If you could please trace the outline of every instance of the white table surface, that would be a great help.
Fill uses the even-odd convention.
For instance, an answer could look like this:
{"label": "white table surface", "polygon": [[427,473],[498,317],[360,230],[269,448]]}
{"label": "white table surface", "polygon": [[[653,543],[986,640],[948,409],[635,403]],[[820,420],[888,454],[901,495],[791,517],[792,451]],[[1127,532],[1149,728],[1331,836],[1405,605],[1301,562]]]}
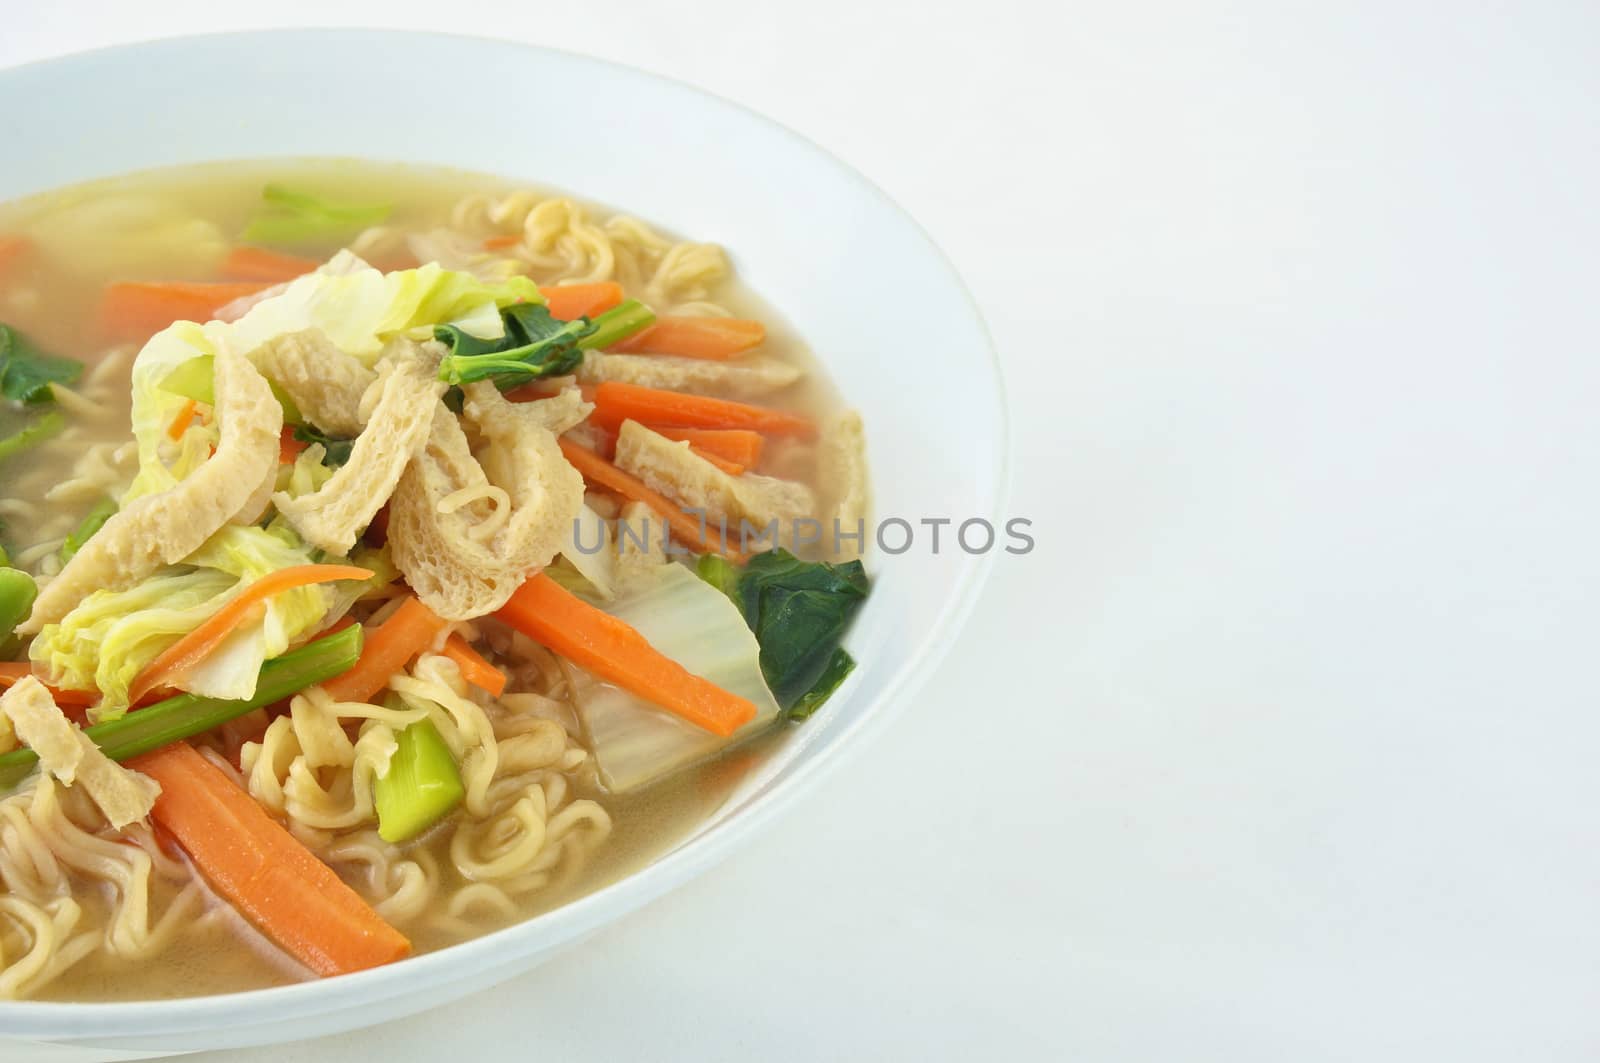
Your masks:
{"label": "white table surface", "polygon": [[1592,5],[1428,4],[869,3],[331,3],[93,2],[7,5],[0,64],[175,32],[274,25],[379,24],[507,36],[595,54],[683,79],[738,100],[808,135],[870,175],[922,221],[970,281],[1005,358],[1016,422],[1014,514],[1034,520],[1039,549],[1001,563],[964,639],[907,714],[809,803],[717,870],[542,969],[456,1007],[347,1037],[228,1056],[239,1061],[550,1059],[1052,1058],[1225,1060],[1590,1058],[1600,1044],[1600,880],[1596,620],[1600,602],[1596,335],[1600,335],[1600,19]]}

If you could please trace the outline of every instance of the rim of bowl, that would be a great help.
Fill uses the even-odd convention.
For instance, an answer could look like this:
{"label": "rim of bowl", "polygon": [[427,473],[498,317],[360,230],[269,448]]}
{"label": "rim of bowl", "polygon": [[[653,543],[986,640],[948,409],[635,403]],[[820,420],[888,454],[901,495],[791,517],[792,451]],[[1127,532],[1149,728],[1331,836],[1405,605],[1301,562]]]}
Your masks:
{"label": "rim of bowl", "polygon": [[[260,1022],[272,1009],[292,1007],[303,1017],[337,1012],[364,998],[394,996],[425,981],[448,985],[487,968],[490,960],[512,968],[521,956],[572,946],[581,935],[618,921],[713,866],[859,752],[869,736],[901,711],[963,628],[995,563],[995,550],[964,559],[951,593],[931,630],[858,717],[826,737],[827,753],[784,768],[720,821],[665,852],[640,869],[544,913],[457,944],[354,974],[228,993],[161,999],[104,1002],[0,1001],[0,1036],[65,1036],[78,1040],[121,1033],[172,1034],[254,1018]],[[823,145],[752,108],[681,79],[568,49],[462,33],[347,26],[246,30],[172,36],[102,46],[0,67],[0,89],[9,73],[54,65],[66,66],[107,54],[193,45],[209,41],[359,35],[378,38],[451,39],[482,47],[555,55],[650,82],[671,84],[717,106],[729,107],[823,157],[887,209],[907,220],[949,277],[978,328],[988,365],[998,432],[985,516],[1002,523],[1011,488],[1012,426],[1002,365],[990,330],[974,296],[952,261],[917,218],[874,182]]]}

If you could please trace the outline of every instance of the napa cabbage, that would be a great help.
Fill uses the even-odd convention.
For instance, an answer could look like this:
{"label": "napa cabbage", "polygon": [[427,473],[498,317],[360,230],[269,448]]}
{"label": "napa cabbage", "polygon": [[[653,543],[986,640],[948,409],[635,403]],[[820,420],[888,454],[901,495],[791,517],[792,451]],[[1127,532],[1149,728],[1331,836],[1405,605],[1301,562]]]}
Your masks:
{"label": "napa cabbage", "polygon": [[[53,684],[72,689],[98,689],[103,697],[95,718],[114,718],[126,712],[132,680],[163,650],[210,617],[242,588],[274,570],[313,562],[311,550],[290,532],[228,524],[181,565],[169,566],[128,589],[95,591],[59,621],[45,626],[32,642],[29,655]],[[271,597],[261,618],[243,626],[186,678],[184,687],[194,693],[217,698],[249,698],[263,661],[282,654],[295,639],[312,630],[328,610],[332,593],[320,585],[289,590]]]}

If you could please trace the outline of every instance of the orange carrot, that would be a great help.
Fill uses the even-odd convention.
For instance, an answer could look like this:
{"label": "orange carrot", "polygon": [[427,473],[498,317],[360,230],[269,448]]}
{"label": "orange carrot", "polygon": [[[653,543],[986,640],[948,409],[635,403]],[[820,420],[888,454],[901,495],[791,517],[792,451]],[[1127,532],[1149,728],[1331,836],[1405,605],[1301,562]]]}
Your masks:
{"label": "orange carrot", "polygon": [[493,697],[498,697],[504,690],[507,683],[507,676],[475,651],[460,635],[452,633],[447,640],[442,652],[457,664],[464,679],[487,692]]}
{"label": "orange carrot", "polygon": [[521,234],[499,234],[486,238],[482,243],[482,247],[487,251],[502,250],[515,246],[521,242],[523,238]]}
{"label": "orange carrot", "polygon": [[718,543],[706,523],[685,512],[665,496],[655,491],[642,481],[592,451],[562,437],[558,442],[565,457],[587,480],[628,499],[644,502],[670,525],[671,532],[697,553],[719,553],[741,563],[745,555],[726,541]]}
{"label": "orange carrot", "polygon": [[321,264],[316,260],[248,246],[239,246],[232,249],[223,264],[222,271],[224,275],[242,280],[278,283],[294,279],[317,269]]}
{"label": "orange carrot", "polygon": [[168,427],[167,432],[168,437],[174,441],[179,441],[193,422],[196,416],[198,404],[197,400],[190,398],[183,405]]}
{"label": "orange carrot", "polygon": [[797,414],[723,399],[658,389],[608,380],[598,385],[591,422],[615,430],[624,420],[631,419],[644,424],[661,424],[677,427],[719,429],[739,429],[811,439],[817,435],[817,428],[813,420]]}
{"label": "orange carrot", "polygon": [[689,449],[697,456],[713,465],[726,474],[732,476],[741,476],[746,470],[746,466],[730,461],[720,456],[691,443]]}
{"label": "orange carrot", "polygon": [[[47,686],[53,698],[60,707],[86,708],[98,702],[100,695],[97,690],[87,691]],[[0,689],[8,688],[23,678],[34,674],[31,663],[26,661],[20,662],[0,662]]]}
{"label": "orange carrot", "polygon": [[344,565],[300,565],[278,570],[253,582],[193,630],[176,641],[146,666],[131,684],[129,696],[134,702],[160,685],[174,686],[238,628],[258,617],[268,599],[279,593],[300,587],[342,580],[366,580],[374,574],[368,570]]}
{"label": "orange carrot", "polygon": [[101,319],[105,329],[113,334],[149,336],[179,320],[210,321],[221,307],[235,299],[254,294],[270,286],[262,283],[195,282],[135,283],[127,282],[109,285],[102,296]]}
{"label": "orange carrot", "polygon": [[644,426],[671,440],[689,442],[700,454],[714,454],[727,461],[752,468],[759,463],[765,440],[757,431],[730,429],[721,430],[685,428],[648,423]]}
{"label": "orange carrot", "polygon": [[270,939],[319,976],[329,976],[353,972],[398,960],[410,952],[410,943],[313,854],[268,815],[253,798],[186,742],[179,742],[128,761],[129,766],[155,780],[162,789],[151,814],[158,824],[172,834],[213,888]]}
{"label": "orange carrot", "polygon": [[0,235],[0,282],[4,282],[23,257],[31,250],[32,244],[28,238],[19,234]]}
{"label": "orange carrot", "polygon": [[359,660],[352,669],[323,684],[325,690],[337,701],[367,701],[381,690],[393,675],[402,671],[412,658],[428,648],[449,624],[415,597],[409,597],[391,616],[366,635]]}
{"label": "orange carrot", "polygon": [[547,286],[539,288],[551,316],[559,320],[570,321],[582,316],[593,317],[620,304],[623,300],[623,289],[615,282],[598,282],[600,283]]}
{"label": "orange carrot", "polygon": [[505,623],[581,667],[719,736],[728,737],[756,716],[756,706],[748,700],[725,691],[655,650],[636,629],[578,598],[541,572],[527,579],[496,615]]}
{"label": "orange carrot", "polygon": [[715,360],[729,360],[759,345],[765,340],[765,326],[758,321],[715,317],[662,317],[649,327],[612,346],[610,350],[620,352],[661,354]]}
{"label": "orange carrot", "polygon": [[279,460],[280,464],[292,464],[309,445],[294,436],[295,427],[286,425],[280,431],[280,451]]}

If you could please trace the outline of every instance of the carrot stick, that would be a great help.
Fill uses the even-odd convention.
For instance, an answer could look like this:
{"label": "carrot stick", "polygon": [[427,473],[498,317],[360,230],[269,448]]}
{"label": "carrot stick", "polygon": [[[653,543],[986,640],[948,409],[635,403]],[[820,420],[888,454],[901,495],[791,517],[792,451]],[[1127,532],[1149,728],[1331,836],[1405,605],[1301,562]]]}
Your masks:
{"label": "carrot stick", "polygon": [[247,246],[239,246],[232,249],[223,264],[222,271],[224,275],[241,280],[279,283],[293,279],[316,270],[321,264],[313,259]]}
{"label": "carrot stick", "polygon": [[540,292],[552,317],[564,321],[570,321],[582,316],[593,317],[620,304],[623,299],[623,289],[615,282],[599,282],[601,283],[562,285],[541,287]]}
{"label": "carrot stick", "polygon": [[374,630],[366,635],[360,658],[352,669],[323,684],[324,688],[335,701],[367,701],[386,685],[391,676],[402,671],[412,658],[428,648],[449,624],[415,597],[409,597],[396,611]]}
{"label": "carrot stick", "polygon": [[746,471],[745,466],[728,460],[697,445],[690,444],[690,450],[697,456],[710,463],[726,474],[732,476],[740,476]]}
{"label": "carrot stick", "polygon": [[710,528],[701,526],[704,522],[685,512],[665,496],[655,491],[642,481],[591,451],[565,438],[560,438],[558,442],[565,457],[588,481],[629,499],[643,502],[667,522],[673,533],[697,553],[720,553],[736,561],[742,561],[745,555],[726,541],[719,544],[712,539]]}
{"label": "carrot stick", "polygon": [[457,664],[464,679],[487,692],[493,697],[498,697],[504,690],[507,683],[506,675],[478,654],[460,635],[452,633],[447,640],[441,652]]}
{"label": "carrot stick", "polygon": [[167,432],[168,437],[174,441],[179,441],[195,419],[198,405],[198,401],[192,398],[186,401],[168,427]]}
{"label": "carrot stick", "polygon": [[609,380],[597,386],[595,396],[596,407],[590,422],[616,430],[624,420],[631,419],[644,424],[657,423],[676,427],[751,430],[773,435],[787,435],[808,439],[816,437],[817,427],[811,419],[797,414],[728,400],[652,388]]}
{"label": "carrot stick", "polygon": [[691,443],[697,452],[714,454],[728,461],[747,467],[753,467],[759,463],[765,440],[758,432],[734,429],[721,430],[684,428],[657,424],[645,424],[647,428],[671,440]]}
{"label": "carrot stick", "polygon": [[223,605],[221,609],[171,645],[146,666],[130,685],[129,698],[136,702],[145,694],[159,686],[177,686],[181,679],[232,634],[238,628],[258,618],[268,599],[279,593],[300,587],[342,580],[366,580],[374,574],[368,570],[344,565],[300,565],[278,570],[255,581]]}
{"label": "carrot stick", "polygon": [[579,599],[541,572],[527,579],[496,615],[510,626],[589,671],[719,736],[730,736],[757,714],[756,705],[687,671],[681,665],[656,651],[635,628]]}
{"label": "carrot stick", "polygon": [[399,960],[410,951],[410,943],[250,797],[189,744],[182,741],[128,761],[129,766],[155,780],[162,789],[151,814],[177,841],[212,887],[269,938],[318,975],[329,976],[353,972]]}
{"label": "carrot stick", "polygon": [[650,353],[716,360],[729,360],[757,346],[764,342],[766,330],[763,324],[754,320],[712,317],[669,317],[659,317],[654,324],[609,348],[615,352]]}
{"label": "carrot stick", "polygon": [[499,234],[486,238],[481,245],[487,251],[502,250],[515,246],[521,242],[523,238],[521,234]]}
{"label": "carrot stick", "polygon": [[109,284],[103,295],[100,309],[103,326],[109,332],[121,335],[151,335],[179,320],[205,322],[213,319],[218,309],[235,299],[254,294],[270,286],[264,283],[198,282],[126,283]]}

